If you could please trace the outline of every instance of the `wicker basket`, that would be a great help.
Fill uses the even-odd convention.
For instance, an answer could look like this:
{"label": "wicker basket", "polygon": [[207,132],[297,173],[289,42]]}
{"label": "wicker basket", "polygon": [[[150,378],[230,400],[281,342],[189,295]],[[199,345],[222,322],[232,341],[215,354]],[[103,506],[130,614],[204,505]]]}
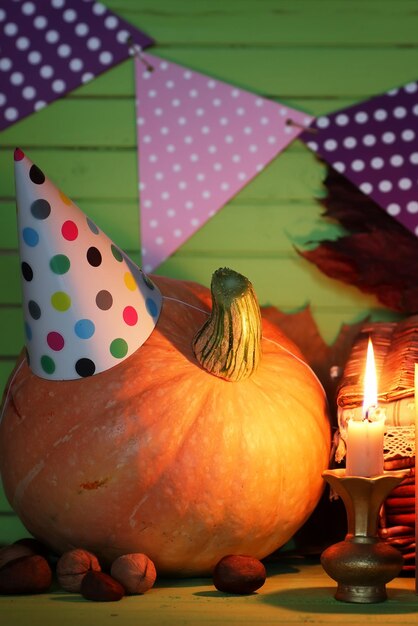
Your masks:
{"label": "wicker basket", "polygon": [[402,552],[404,559],[403,571],[408,571],[415,572],[415,552],[416,548],[415,539],[415,458],[401,459],[385,462],[385,469],[389,470],[410,468],[410,475],[403,480],[400,485],[393,490],[383,505],[380,513],[379,526],[379,534],[380,538],[397,548]]}
{"label": "wicker basket", "polygon": [[[408,476],[390,493],[382,508],[379,521],[379,536],[385,541],[398,548],[404,556],[404,572],[415,572],[415,424],[414,379],[415,362],[418,362],[418,314],[399,322],[365,324],[355,340],[343,373],[337,393],[338,416],[341,438],[345,440],[345,427],[347,419],[361,414],[363,395],[363,379],[368,340],[371,336],[374,349],[379,390],[379,405],[386,411],[385,457],[384,466],[386,470],[404,469],[409,470]],[[337,451],[336,460],[342,460],[346,446],[341,445]]]}

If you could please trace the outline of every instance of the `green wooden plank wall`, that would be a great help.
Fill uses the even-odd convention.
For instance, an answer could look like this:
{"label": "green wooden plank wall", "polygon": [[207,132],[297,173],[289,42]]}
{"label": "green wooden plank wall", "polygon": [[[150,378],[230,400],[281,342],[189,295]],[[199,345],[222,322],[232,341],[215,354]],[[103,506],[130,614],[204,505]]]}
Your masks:
{"label": "green wooden plank wall", "polygon": [[[414,0],[103,0],[108,7],[157,39],[152,53],[314,115],[325,114],[418,78],[418,9]],[[29,118],[0,133],[0,383],[2,389],[22,344],[21,301],[15,218],[12,151],[17,144],[23,148],[69,196],[119,244],[140,263],[136,140],[133,67],[131,58],[114,69]],[[329,342],[333,341],[342,323],[356,322],[370,312],[377,320],[388,315],[374,299],[329,279],[300,258],[293,247],[310,240],[336,236],[339,228],[321,218],[321,210],[315,198],[322,195],[323,168],[301,142],[296,141],[166,262],[156,272],[209,284],[213,269],[227,264],[248,275],[254,284],[262,304],[272,304],[288,312],[310,304],[323,336]],[[0,518],[0,543],[6,534],[21,532],[21,528]],[[7,511],[7,504],[0,499],[0,510]]]}

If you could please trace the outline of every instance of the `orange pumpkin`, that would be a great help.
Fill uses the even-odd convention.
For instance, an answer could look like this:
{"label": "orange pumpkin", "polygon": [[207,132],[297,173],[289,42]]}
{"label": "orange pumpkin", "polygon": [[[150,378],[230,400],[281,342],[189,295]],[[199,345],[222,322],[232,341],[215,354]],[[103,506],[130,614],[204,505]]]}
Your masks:
{"label": "orange pumpkin", "polygon": [[323,488],[322,472],[328,465],[330,438],[324,391],[294,345],[277,328],[262,320],[250,282],[231,270],[217,270],[212,283],[212,313],[209,290],[194,283],[154,277],[165,299],[157,326],[144,345],[119,365],[95,376],[78,380],[50,381],[33,376],[22,353],[8,386],[0,431],[0,470],[7,498],[29,531],[59,554],[73,547],[87,548],[108,563],[123,553],[144,552],[155,562],[159,575],[208,575],[222,556],[233,553],[264,557],[288,541],[315,508]]}

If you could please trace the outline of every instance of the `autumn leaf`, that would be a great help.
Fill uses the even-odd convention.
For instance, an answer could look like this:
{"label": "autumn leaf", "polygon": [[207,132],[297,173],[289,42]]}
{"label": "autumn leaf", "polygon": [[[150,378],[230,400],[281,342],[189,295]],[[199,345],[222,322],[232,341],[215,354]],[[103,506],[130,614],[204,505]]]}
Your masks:
{"label": "autumn leaf", "polygon": [[348,233],[334,241],[323,239],[316,248],[299,252],[304,258],[313,263],[327,276],[355,286],[365,293],[374,294],[382,304],[392,310],[408,315],[418,313],[418,238],[340,174],[328,166],[324,184],[327,190],[327,196],[320,201],[325,209],[323,216],[338,221]]}

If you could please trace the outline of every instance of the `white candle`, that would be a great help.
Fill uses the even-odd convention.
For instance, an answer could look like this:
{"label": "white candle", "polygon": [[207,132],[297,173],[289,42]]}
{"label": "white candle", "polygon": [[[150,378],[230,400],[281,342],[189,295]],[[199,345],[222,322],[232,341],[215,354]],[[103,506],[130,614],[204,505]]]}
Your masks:
{"label": "white candle", "polygon": [[369,338],[364,387],[363,420],[349,420],[347,424],[347,436],[346,475],[370,477],[382,474],[384,469],[384,440],[385,418],[384,414],[377,406],[377,381],[372,342]]}
{"label": "white candle", "polygon": [[384,417],[374,421],[363,420],[359,421],[352,420],[348,421],[347,444],[346,476],[358,476],[369,477],[383,474],[384,466],[384,458],[383,454],[384,446]]}

